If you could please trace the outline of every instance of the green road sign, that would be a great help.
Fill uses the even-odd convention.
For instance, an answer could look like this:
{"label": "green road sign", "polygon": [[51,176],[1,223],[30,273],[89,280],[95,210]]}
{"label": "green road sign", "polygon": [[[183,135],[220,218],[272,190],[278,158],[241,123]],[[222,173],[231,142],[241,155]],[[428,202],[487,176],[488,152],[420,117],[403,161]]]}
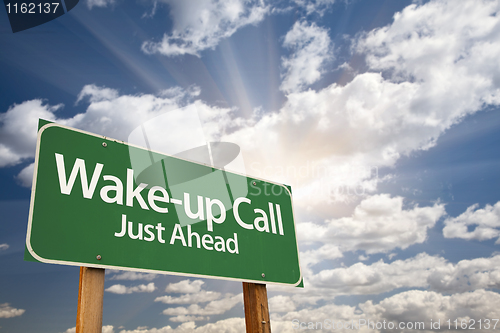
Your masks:
{"label": "green road sign", "polygon": [[30,255],[40,262],[60,264],[228,279],[258,283],[270,283],[299,285],[301,277],[290,189],[286,186],[229,172],[210,166],[166,155],[115,140],[48,122],[39,129],[26,245]]}

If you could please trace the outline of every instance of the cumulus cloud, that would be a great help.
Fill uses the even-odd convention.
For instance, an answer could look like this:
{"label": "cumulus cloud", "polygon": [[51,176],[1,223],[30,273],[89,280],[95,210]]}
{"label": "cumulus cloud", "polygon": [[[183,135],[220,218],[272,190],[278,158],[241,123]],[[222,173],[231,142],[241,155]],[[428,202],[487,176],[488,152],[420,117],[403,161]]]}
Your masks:
{"label": "cumulus cloud", "polygon": [[[305,242],[318,242],[334,244],[342,251],[350,251],[363,250],[369,254],[389,251],[396,248],[406,249],[411,245],[424,242],[427,237],[427,230],[433,227],[440,217],[445,214],[444,205],[437,203],[429,207],[420,207],[416,205],[409,209],[403,209],[403,197],[397,197],[391,198],[387,193],[369,197],[361,202],[354,210],[352,216],[329,220],[322,224],[310,222],[299,223],[297,227],[299,240]],[[331,258],[339,257],[338,253],[332,252]],[[332,247],[331,251],[335,251],[335,247]]]}
{"label": "cumulus cloud", "polygon": [[[357,44],[358,51],[366,53],[368,64],[372,69],[390,71],[394,80],[420,82],[426,85],[430,84],[437,88],[441,87],[442,91],[435,91],[440,95],[447,90],[454,95],[444,99],[441,107],[452,106],[456,114],[480,107],[482,103],[498,103],[500,94],[495,88],[498,84],[497,80],[499,67],[491,62],[499,48],[498,19],[499,4],[495,1],[464,1],[460,7],[453,1],[445,0],[429,1],[422,5],[413,4],[407,7],[402,12],[394,14],[394,21],[391,25],[368,32]],[[440,86],[444,81],[452,84],[448,87]],[[440,118],[440,114],[436,112],[436,120]],[[459,101],[453,101],[453,98],[460,97]],[[464,91],[468,92],[465,96],[461,95]],[[459,103],[466,103],[459,108]]]}
{"label": "cumulus cloud", "polygon": [[195,323],[191,321],[183,323],[174,329],[170,326],[166,326],[161,328],[141,329],[138,328],[134,330],[123,330],[119,333],[239,333],[245,331],[245,322],[243,318],[230,318],[228,319],[221,320],[214,323],[209,323],[203,326],[197,327]]}
{"label": "cumulus cloud", "polygon": [[284,38],[283,46],[292,49],[292,54],[288,57],[282,59],[282,65],[285,71],[280,89],[287,93],[300,91],[305,87],[319,80],[322,73],[322,68],[328,60],[332,60],[331,47],[331,41],[327,30],[316,25],[315,23],[309,24],[305,21],[301,22],[297,21]]}
{"label": "cumulus cloud", "polygon": [[478,258],[470,260],[463,260],[454,265],[449,263],[432,269],[430,274],[427,279],[430,288],[443,293],[451,293],[469,291],[476,289],[500,289],[500,256],[497,255],[490,258]]}
{"label": "cumulus cloud", "polygon": [[[35,154],[35,147],[37,135],[37,127],[39,118],[83,129],[92,130],[93,132],[123,140],[127,138],[128,134],[143,121],[162,113],[179,107],[172,99],[160,98],[150,95],[128,96],[117,97],[109,94],[101,93],[99,91],[108,89],[92,86],[85,86],[82,90],[91,102],[86,112],[69,119],[59,118],[55,114],[63,105],[51,106],[38,99],[24,102],[20,104],[15,104],[5,113],[0,115],[0,142],[0,166],[7,166],[16,164],[26,159],[32,159]],[[110,99],[103,99],[107,95]]]}
{"label": "cumulus cloud", "polygon": [[176,283],[172,283],[168,284],[165,290],[166,292],[171,293],[187,293],[185,294],[193,293],[197,293],[201,291],[201,287],[204,283],[204,281],[200,280],[196,280],[192,281],[188,279]]}
{"label": "cumulus cloud", "polygon": [[[323,245],[316,249],[302,251],[299,253],[300,257],[300,262],[303,275],[308,275],[312,274],[311,267],[325,260],[330,260],[337,259],[343,257],[342,251],[340,249],[337,245],[327,243]],[[299,229],[298,233],[300,236],[302,229]]]}
{"label": "cumulus cloud", "polygon": [[119,96],[118,91],[114,89],[103,87],[99,87],[93,84],[89,85],[85,85],[78,95],[76,103],[78,103],[85,98],[89,98],[87,99],[92,103],[104,101],[109,101],[115,99]]}
{"label": "cumulus cloud", "polygon": [[233,0],[229,1],[213,0],[206,0],[200,1],[196,0],[184,1],[164,0],[169,6],[174,26],[170,34],[165,33],[160,42],[148,41],[142,45],[142,50],[148,54],[159,53],[168,56],[174,56],[188,54],[199,56],[200,51],[215,48],[221,40],[229,37],[242,27],[260,22],[269,10],[262,0]]}
{"label": "cumulus cloud", "polygon": [[[314,328],[317,322],[319,328],[326,323],[332,326],[332,320],[337,325],[356,325],[348,328],[336,328],[335,331],[350,332],[354,329],[362,333],[373,332],[383,332],[384,330],[367,326],[368,320],[375,325],[380,322],[379,328],[383,327],[383,321],[394,323],[396,331],[405,332],[414,332],[417,323],[424,323],[422,331],[434,331],[438,328],[431,329],[430,324],[432,318],[433,323],[440,321],[441,330],[447,330],[447,320],[451,318],[466,321],[470,324],[469,320],[474,318],[477,331],[479,327],[477,321],[486,318],[498,318],[499,310],[496,305],[500,300],[500,294],[482,289],[477,291],[456,294],[448,296],[431,291],[412,290],[403,292],[384,299],[375,305],[372,300],[352,306],[330,304],[315,308],[308,308],[297,311],[293,311],[283,315],[275,314],[271,319],[273,332],[288,333],[296,332],[292,325],[292,320],[298,320],[299,322],[312,323]],[[490,320],[490,329],[494,326]],[[398,324],[403,323],[400,330]]]}
{"label": "cumulus cloud", "polygon": [[[172,316],[169,320],[176,322],[182,322],[208,320],[210,315],[215,315],[222,314],[233,308],[237,304],[242,302],[242,294],[237,295],[227,294],[223,295],[218,292],[202,290],[201,288],[204,283],[201,279],[192,281],[188,279],[175,283],[170,283],[165,290],[170,293],[184,293],[177,297],[167,295],[155,298],[155,302],[162,302],[166,304],[192,304],[187,307],[178,307],[165,309],[162,314]],[[199,306],[197,303],[208,303],[203,307]]]}
{"label": "cumulus cloud", "polygon": [[277,313],[294,311],[296,307],[296,305],[294,301],[290,296],[289,296],[280,295],[269,298],[268,302],[269,306],[269,312],[272,313]]}
{"label": "cumulus cloud", "polygon": [[329,289],[336,294],[376,294],[404,287],[424,287],[428,285],[427,278],[430,273],[430,269],[446,263],[446,259],[430,256],[424,253],[412,258],[405,260],[398,260],[391,263],[386,263],[382,260],[369,265],[362,263],[357,263],[349,267],[345,267],[323,270],[307,279],[308,283],[316,287],[323,289]]}
{"label": "cumulus cloud", "polygon": [[454,265],[443,258],[422,253],[414,257],[404,260],[397,260],[387,264],[382,260],[371,264],[357,263],[349,267],[344,267],[322,270],[317,273],[307,277],[307,281],[315,290],[311,294],[323,294],[327,297],[338,295],[369,294],[378,294],[401,288],[428,288],[441,293],[459,293],[479,289],[500,288],[500,271],[499,267],[500,255],[489,258],[480,258],[469,260],[463,260]]}
{"label": "cumulus cloud", "polygon": [[[195,113],[205,127],[204,132],[207,141],[214,141],[220,136],[218,123],[223,125],[230,121],[229,114],[232,109],[225,109],[209,106],[200,101],[194,101],[190,99],[200,93],[195,86],[187,90],[174,88],[161,92],[157,95],[146,94],[132,95],[121,95],[115,90],[109,88],[92,85],[88,85],[83,87],[78,97],[79,102],[85,101],[89,103],[87,110],[70,118],[57,117],[57,112],[63,105],[52,106],[41,100],[36,99],[11,106],[6,113],[0,114],[0,167],[10,166],[34,159],[37,134],[38,119],[40,118],[127,142],[131,132],[146,121],[166,115],[174,114],[173,110],[177,110],[177,114]],[[16,178],[23,186],[31,186],[32,174],[34,165],[27,165]],[[174,135],[180,131],[185,133],[185,129],[179,130],[177,125],[177,131],[170,131]],[[185,139],[182,143],[177,139],[178,145],[185,144]],[[175,149],[175,143],[170,148]],[[184,107],[183,112],[178,110]]]}
{"label": "cumulus cloud", "polygon": [[167,295],[155,298],[155,302],[162,302],[166,304],[187,304],[200,303],[212,301],[219,299],[221,297],[221,293],[218,292],[201,290],[201,291],[190,294],[185,294],[178,297],[175,297]]}
{"label": "cumulus cloud", "polygon": [[146,285],[143,284],[135,286],[129,287],[119,284],[114,285],[106,289],[105,290],[105,291],[117,294],[128,294],[141,292],[145,292],[150,293],[157,289],[156,288],[153,282],[150,283]]}
{"label": "cumulus cloud", "polygon": [[209,302],[205,307],[202,307],[197,304],[193,304],[187,307],[182,307],[168,308],[163,311],[163,314],[171,316],[175,316],[174,318],[178,321],[182,318],[185,318],[180,316],[200,316],[219,315],[224,313],[228,311],[238,304],[243,303],[243,298],[242,294],[235,295],[231,294],[227,294],[221,299]]}
{"label": "cumulus cloud", "polygon": [[4,304],[0,304],[0,318],[10,318],[20,316],[26,311],[23,309],[18,309],[11,307],[9,303],[2,303]]}
{"label": "cumulus cloud", "polygon": [[[478,204],[468,207],[466,211],[457,217],[453,218],[454,217],[447,218],[444,222],[443,234],[445,238],[460,238],[470,240],[477,240],[481,241],[499,237],[500,235],[500,202],[497,202],[494,206],[488,205],[480,209]],[[498,238],[496,244],[500,244],[500,238]],[[469,231],[469,227],[474,227],[473,230]]]}
{"label": "cumulus cloud", "polygon": [[5,243],[4,244],[0,244],[0,251],[5,250],[7,250],[9,247],[9,245]]}
{"label": "cumulus cloud", "polygon": [[[374,175],[369,170],[391,166],[401,157],[417,150],[430,149],[441,134],[468,115],[483,109],[485,105],[498,105],[500,101],[500,67],[496,65],[496,56],[500,47],[500,35],[496,33],[500,18],[497,3],[485,1],[464,1],[460,7],[454,1],[431,1],[424,4],[412,4],[395,16],[392,24],[359,36],[354,43],[354,52],[365,56],[368,72],[356,75],[352,81],[342,86],[334,84],[318,91],[301,91],[288,94],[286,103],[278,112],[264,115],[251,124],[225,137],[226,140],[240,144],[249,160],[256,161],[254,171],[292,185],[303,184],[298,194],[300,204],[313,206],[318,196],[325,200],[346,200],[346,186],[364,195],[374,190]],[[308,171],[299,176],[288,172],[287,166]],[[361,172],[352,172],[353,168]]]}
{"label": "cumulus cloud", "polygon": [[62,104],[51,106],[38,99],[34,100],[26,101],[20,104],[15,104],[8,109],[6,113],[0,114],[0,167],[15,165],[28,158],[33,158],[35,153],[35,146],[37,135],[37,129],[38,119],[41,118],[52,121],[56,119],[55,113],[62,108]]}
{"label": "cumulus cloud", "polygon": [[112,325],[106,325],[102,327],[102,333],[114,333],[114,330]]}
{"label": "cumulus cloud", "polygon": [[177,315],[179,316],[172,317],[168,320],[175,322],[191,322],[208,320],[210,318],[208,317],[197,316],[187,315]]}
{"label": "cumulus cloud", "polygon": [[[378,304],[374,305],[371,301],[359,305],[360,309],[365,313],[368,318],[371,316],[391,321],[409,323],[424,322],[428,330],[430,327],[430,319],[434,322],[440,321],[442,329],[447,328],[446,320],[451,319],[465,320],[469,325],[473,323],[470,319],[474,319],[475,325],[475,329],[480,329],[476,320],[488,318],[497,318],[500,313],[499,307],[491,306],[500,302],[500,294],[493,292],[480,289],[472,292],[462,293],[446,296],[435,292],[414,290],[401,293],[383,300]],[[411,329],[404,329],[405,333],[411,331]]]}
{"label": "cumulus cloud", "polygon": [[357,43],[357,50],[366,54],[366,60],[371,69],[384,71],[395,82],[416,82],[419,88],[411,107],[416,111],[430,108],[424,118],[428,124],[435,124],[444,129],[456,122],[466,115],[481,109],[486,104],[498,105],[500,101],[499,80],[500,68],[493,63],[500,46],[500,36],[497,32],[499,21],[497,13],[500,9],[496,1],[464,1],[460,7],[453,1],[430,1],[423,5],[410,5],[394,16],[394,22],[389,26],[369,32]]}
{"label": "cumulus cloud", "polygon": [[143,280],[150,281],[154,279],[159,275],[155,274],[147,273],[142,273],[130,271],[126,271],[113,275],[108,279],[111,280]]}
{"label": "cumulus cloud", "polygon": [[[187,307],[178,307],[165,309],[162,314],[172,316],[169,320],[176,322],[182,322],[208,320],[210,315],[215,315],[222,314],[233,308],[237,304],[242,302],[242,294],[237,295],[229,294],[222,295],[218,292],[202,290],[201,288],[204,283],[201,279],[192,281],[188,279],[175,283],[170,283],[166,288],[166,292],[173,293],[184,293],[177,297],[168,295],[155,298],[155,302],[162,302],[166,304],[192,304]],[[207,303],[203,308],[195,303]]]}
{"label": "cumulus cloud", "polygon": [[146,94],[136,95],[119,95],[109,91],[109,88],[90,85],[83,88],[79,98],[84,99],[88,99],[89,105],[85,113],[78,114],[74,118],[57,120],[58,122],[70,126],[87,130],[121,140],[126,141],[130,133],[144,122],[187,105],[204,113],[210,113],[210,111],[201,109],[210,108],[203,103],[198,101],[193,102],[188,99],[184,91],[180,90],[175,94],[171,94],[167,96]]}
{"label": "cumulus cloud", "polygon": [[34,163],[32,163],[27,166],[15,177],[19,184],[24,187],[31,187],[33,179],[34,165]]}

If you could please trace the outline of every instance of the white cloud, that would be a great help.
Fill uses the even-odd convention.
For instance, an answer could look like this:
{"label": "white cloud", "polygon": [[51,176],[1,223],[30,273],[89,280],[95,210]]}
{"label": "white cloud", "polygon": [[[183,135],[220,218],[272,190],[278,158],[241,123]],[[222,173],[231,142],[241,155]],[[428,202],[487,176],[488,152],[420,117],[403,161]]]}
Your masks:
{"label": "white cloud", "polygon": [[109,101],[115,99],[119,97],[118,91],[114,89],[103,87],[99,87],[93,84],[89,85],[85,85],[77,97],[76,103],[78,103],[87,97],[91,103],[94,103],[104,101]]}
{"label": "white cloud", "polygon": [[[255,161],[253,171],[292,185],[295,189],[298,204],[304,207],[315,207],[322,201],[348,200],[347,191],[359,191],[358,198],[375,190],[378,179],[368,170],[394,166],[398,159],[415,151],[432,147],[440,135],[467,115],[481,110],[487,105],[498,105],[500,101],[500,70],[496,60],[500,47],[500,36],[496,31],[500,18],[496,13],[498,5],[493,2],[464,1],[459,7],[454,1],[432,1],[422,5],[412,4],[396,16],[392,24],[356,38],[355,51],[366,56],[369,72],[356,75],[352,81],[343,86],[333,84],[319,91],[311,90],[287,94],[287,103],[276,113],[263,115],[254,122],[223,138],[239,144],[248,160]],[[298,176],[290,173],[288,167],[310,171]],[[351,172],[357,168],[362,172]]]}
{"label": "white cloud", "polygon": [[201,291],[201,287],[204,283],[204,281],[200,280],[196,280],[192,281],[188,279],[176,283],[172,283],[168,284],[165,290],[166,292],[171,293],[187,293],[185,294],[194,293],[198,293]]}
{"label": "white cloud", "polygon": [[272,313],[277,313],[294,311],[296,307],[296,305],[292,298],[289,296],[278,295],[273,297],[269,298],[268,302],[269,306],[269,312]]}
{"label": "white cloud", "polygon": [[26,311],[23,309],[17,309],[10,306],[9,303],[2,303],[4,304],[0,304],[0,318],[10,318],[20,316]]}
{"label": "white cloud", "polygon": [[[229,310],[242,301],[242,295],[225,294],[221,299],[222,294],[219,292],[200,290],[205,281],[199,280],[192,281],[188,279],[175,283],[169,284],[166,288],[166,292],[173,293],[185,293],[177,297],[167,295],[155,298],[155,302],[162,302],[166,304],[192,304],[188,307],[181,307],[164,309],[163,314],[173,316],[168,320],[179,322],[194,321],[209,320],[209,315],[222,314]],[[204,308],[201,307],[195,303],[207,303]]]}
{"label": "white cloud", "polygon": [[342,295],[363,294],[376,294],[404,287],[427,287],[427,278],[431,272],[431,268],[445,264],[446,260],[442,258],[430,256],[424,253],[406,260],[398,260],[391,263],[386,263],[382,260],[369,265],[361,263],[357,263],[349,267],[323,270],[316,274],[307,278],[308,283],[317,288],[326,289],[331,290],[330,294]]}
{"label": "white cloud", "polygon": [[165,33],[162,40],[158,42],[148,41],[142,45],[142,50],[148,54],[157,53],[169,56],[174,56],[188,54],[199,56],[200,52],[206,49],[212,49],[216,47],[221,40],[229,37],[235,33],[239,28],[262,21],[269,8],[260,0],[232,0],[228,1],[214,0],[196,0],[184,1],[164,0],[169,6],[171,11],[170,14],[173,20],[174,26],[170,34]]}
{"label": "white cloud", "polygon": [[102,327],[102,333],[114,333],[114,330],[112,325],[106,325]]}
{"label": "white cloud", "polygon": [[454,1],[430,1],[420,6],[415,4],[407,7],[400,13],[395,14],[393,25],[372,31],[359,40],[357,50],[367,54],[367,62],[371,69],[386,71],[393,81],[400,82],[404,81],[417,83],[419,88],[412,104],[414,111],[428,109],[425,115],[425,122],[445,129],[457,122],[463,117],[480,109],[486,104],[498,105],[500,101],[499,79],[500,69],[494,62],[500,49],[500,36],[496,32],[499,21],[498,12],[500,8],[496,1],[463,1],[459,7]]}
{"label": "white cloud", "polygon": [[0,244],[0,251],[5,250],[7,250],[9,247],[9,245],[5,243],[4,244]]}
{"label": "white cloud", "polygon": [[500,288],[500,255],[489,258],[478,258],[470,260],[463,260],[455,264],[447,262],[444,258],[421,253],[415,257],[404,260],[397,260],[387,264],[382,260],[371,264],[357,263],[349,267],[344,267],[323,270],[306,278],[312,289],[311,295],[323,295],[324,298],[339,295],[368,294],[377,294],[401,288],[428,288],[443,293],[456,293],[470,291],[478,289]]}
{"label": "white cloud", "polygon": [[117,294],[128,294],[140,292],[146,292],[150,293],[157,289],[156,288],[153,282],[150,283],[146,285],[143,284],[135,286],[129,287],[119,284],[114,285],[106,289],[105,290],[105,291]]}
{"label": "white cloud", "polygon": [[158,297],[155,300],[155,302],[162,302],[166,304],[187,304],[200,303],[212,301],[219,299],[222,294],[218,292],[201,290],[201,291],[189,294],[185,294],[178,297],[169,296],[169,295]]}
{"label": "white cloud", "polygon": [[245,331],[245,322],[243,318],[227,318],[229,319],[222,320],[215,323],[210,323],[203,326],[195,329],[193,333],[240,333]]}
{"label": "white cloud", "polygon": [[329,220],[322,224],[307,222],[297,224],[298,236],[299,240],[305,242],[318,242],[334,244],[342,251],[350,251],[363,250],[369,254],[389,251],[396,248],[405,249],[411,245],[424,242],[427,237],[427,230],[433,227],[440,217],[445,214],[444,205],[437,203],[429,207],[420,207],[416,205],[409,209],[403,209],[403,197],[397,197],[391,198],[387,193],[369,197],[361,202],[354,210],[352,216]]}
{"label": "white cloud", "polygon": [[282,58],[282,65],[285,71],[280,89],[287,93],[293,92],[297,92],[320,79],[322,72],[322,68],[328,60],[333,59],[331,47],[331,42],[326,29],[319,27],[314,23],[310,24],[304,21],[302,22],[298,21],[286,35],[284,39],[283,46],[292,49],[292,54],[286,58]]}
{"label": "white cloud", "polygon": [[[367,62],[372,69],[377,70],[392,71],[393,80],[408,80],[421,83],[423,87],[432,85],[436,90],[432,92],[435,97],[444,97],[443,93],[451,93],[447,98],[442,98],[442,104],[432,106],[435,114],[428,121],[438,120],[444,112],[456,116],[481,108],[482,103],[499,103],[500,93],[497,89],[500,68],[494,62],[500,46],[500,37],[497,32],[499,19],[497,14],[500,8],[499,3],[495,1],[462,1],[459,7],[455,1],[439,0],[420,5],[412,4],[394,16],[394,22],[389,26],[371,31],[361,38],[357,46],[358,50],[367,54]],[[428,104],[421,107],[430,106],[437,101],[434,97]],[[444,110],[449,106],[451,110]]]}
{"label": "white cloud", "polygon": [[106,7],[115,3],[115,0],[86,0],[87,6],[90,11],[93,7]]}
{"label": "white cloud", "polygon": [[[500,202],[497,202],[494,206],[488,205],[481,209],[478,209],[479,205],[477,204],[468,207],[466,211],[457,217],[453,218],[454,217],[447,218],[444,222],[443,234],[445,238],[460,238],[470,240],[472,239],[481,241],[489,239],[500,237]],[[474,226],[473,230],[469,231],[469,226]],[[496,240],[497,245],[500,241],[500,238]]]}
{"label": "white cloud", "polygon": [[[442,330],[448,330],[447,322],[450,318],[452,326],[454,320],[466,320],[469,324],[469,319],[475,319],[475,329],[479,330],[478,320],[488,318],[498,318],[500,311],[497,305],[500,301],[500,295],[494,292],[481,290],[447,296],[434,292],[429,291],[411,290],[394,295],[384,299],[377,304],[370,301],[353,306],[330,304],[314,308],[308,308],[291,312],[281,316],[276,314],[271,317],[272,332],[289,333],[296,332],[292,325],[292,320],[296,319],[300,322],[305,322],[306,327],[310,321],[314,327],[318,323],[331,325],[333,320],[338,325],[355,325],[354,328],[342,329],[336,327],[335,331],[348,332],[355,330],[362,333],[392,331],[391,329],[385,330],[372,327],[379,322],[382,328],[384,319],[387,326],[390,321],[396,325],[394,331],[409,332],[418,330],[405,329],[406,324],[414,325],[424,321],[424,330],[419,331],[434,332],[437,328],[431,329],[430,322],[440,322]],[[403,323],[402,329],[398,329],[399,322]],[[490,320],[490,331],[494,325]],[[370,327],[365,326],[369,319]],[[365,325],[360,327],[360,323]],[[483,328],[483,332],[487,331]]]}
{"label": "white cloud", "polygon": [[48,120],[56,120],[55,112],[60,109],[62,105],[49,106],[39,99],[35,99],[11,106],[6,113],[0,114],[0,167],[10,166],[20,163],[23,159],[32,158],[35,153],[35,146],[37,134],[37,129],[38,119],[41,118]]}
{"label": "white cloud", "polygon": [[15,177],[21,186],[26,187],[30,187],[32,186],[34,167],[34,163],[32,163],[27,166]]}
{"label": "white cloud", "polygon": [[[102,326],[102,333],[114,333],[114,327],[111,325],[104,325],[106,326]],[[75,333],[76,331],[76,327],[71,328],[67,329],[64,333]]]}
{"label": "white cloud", "polygon": [[124,271],[110,277],[109,280],[143,280],[150,281],[154,279],[158,276],[157,274],[145,273],[141,273],[129,271]]}
{"label": "white cloud", "polygon": [[[161,92],[158,96],[149,94],[137,95],[119,95],[117,91],[104,87],[98,87],[94,85],[86,85],[78,96],[78,101],[86,100],[90,103],[86,111],[71,118],[57,118],[56,113],[63,105],[51,106],[38,99],[12,105],[7,112],[0,115],[0,167],[11,166],[34,158],[37,134],[38,119],[40,118],[103,135],[123,141],[127,141],[129,134],[142,123],[159,116],[172,113],[171,112],[187,105],[187,110],[196,113],[205,126],[206,141],[214,141],[220,134],[220,128],[218,124],[226,124],[229,120],[230,109],[223,109],[209,106],[200,101],[191,102],[191,98],[199,93],[199,89],[192,87],[187,91],[176,88]],[[33,165],[27,165],[16,178],[24,186],[31,186]],[[186,133],[184,128],[181,133]]]}
{"label": "white cloud", "polygon": [[193,304],[187,307],[182,307],[168,308],[163,311],[163,314],[171,316],[176,316],[193,315],[198,316],[219,315],[224,313],[228,311],[238,304],[243,302],[243,298],[242,294],[235,295],[227,294],[221,299],[209,302],[205,307],[201,307],[197,304]]}
{"label": "white cloud", "polygon": [[6,113],[0,115],[0,121],[2,125],[0,129],[0,156],[0,166],[7,166],[19,163],[25,159],[30,159],[34,157],[37,134],[37,127],[39,118],[84,129],[90,129],[94,132],[113,137],[124,140],[128,135],[141,121],[178,107],[171,99],[163,99],[150,95],[120,97],[109,100],[98,99],[104,95],[98,92],[99,88],[91,89],[86,86],[82,89],[88,94],[96,94],[90,96],[90,100],[100,100],[90,104],[86,112],[69,119],[57,118],[55,114],[63,105],[50,106],[37,99],[13,105]]}
{"label": "white cloud", "polygon": [[134,330],[121,330],[120,333],[167,333],[192,332],[192,331],[195,327],[195,326],[194,322],[187,322],[174,329],[170,326],[166,326],[161,328],[155,328],[147,329],[140,327]]}
{"label": "white cloud", "polygon": [[500,289],[500,254],[489,258],[478,258],[470,260],[463,260],[454,265],[449,263],[445,265],[441,265],[432,269],[430,274],[427,279],[430,288],[443,293],[452,293],[468,291],[476,289],[489,289],[491,288]]}
{"label": "white cloud", "polygon": [[169,326],[167,326],[160,328],[143,329],[129,330],[123,330],[119,333],[240,333],[245,331],[245,322],[243,318],[229,318],[227,319],[221,320],[214,323],[209,323],[203,326],[197,327],[194,322],[186,322],[180,325],[174,329]]}
{"label": "white cloud", "polygon": [[[329,304],[320,307],[308,308],[289,312],[283,315],[275,314],[271,314],[271,322],[272,332],[289,333],[300,331],[307,331],[303,329],[299,330],[300,327],[293,326],[293,320],[298,320],[299,322],[306,322],[302,325],[307,327],[309,322],[313,322],[314,328],[317,322],[323,324],[325,320],[329,320],[331,325],[331,320],[340,321],[347,321],[356,320],[365,317],[356,312],[356,307],[353,306]],[[368,331],[361,329],[360,328],[359,332],[364,333]],[[337,329],[333,330],[343,332],[347,330]],[[318,325],[318,331],[321,332],[320,327]],[[326,331],[328,327],[323,327]]]}
{"label": "white cloud", "polygon": [[[496,305],[500,302],[500,294],[489,291],[481,290],[447,296],[435,292],[414,290],[401,293],[382,300],[379,304],[373,305],[371,301],[358,305],[368,318],[373,317],[391,321],[408,323],[411,322],[424,322],[425,326],[428,331],[435,331],[429,329],[431,318],[433,322],[440,321],[441,325],[441,329],[447,329],[447,320],[451,320],[451,325],[454,325],[453,321],[457,319],[459,323],[462,319],[470,326],[473,322],[476,330],[480,329],[477,320],[488,318],[498,318],[500,311]],[[410,332],[410,329],[406,329],[405,332]],[[468,321],[474,318],[474,322]]]}
{"label": "white cloud", "polygon": [[191,322],[208,320],[210,318],[208,317],[197,316],[185,315],[180,315],[173,317],[169,318],[170,321],[175,322]]}
{"label": "white cloud", "polygon": [[[341,251],[337,245],[327,243],[316,249],[300,251],[300,261],[302,272],[302,274],[308,276],[312,274],[311,267],[325,260],[330,260],[337,259],[343,257],[343,255]],[[303,229],[298,229],[297,233],[301,236],[301,230]]]}
{"label": "white cloud", "polygon": [[[166,97],[161,97],[149,94],[137,95],[117,95],[109,89],[104,87],[97,87],[93,85],[87,85],[81,90],[80,99],[87,98],[90,103],[85,113],[79,114],[72,118],[68,119],[58,119],[57,122],[70,126],[83,129],[88,130],[94,133],[105,135],[120,140],[126,141],[130,132],[146,121],[179,108],[184,105],[185,101],[181,100],[186,94],[180,90],[178,95]],[[198,103],[201,108],[203,103]],[[196,108],[196,101],[193,106]]]}

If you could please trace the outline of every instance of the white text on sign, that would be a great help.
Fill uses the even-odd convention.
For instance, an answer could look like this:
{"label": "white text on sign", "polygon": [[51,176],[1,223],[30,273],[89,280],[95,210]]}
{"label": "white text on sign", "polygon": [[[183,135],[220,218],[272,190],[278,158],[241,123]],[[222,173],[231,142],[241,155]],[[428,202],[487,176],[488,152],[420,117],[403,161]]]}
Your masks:
{"label": "white text on sign", "polygon": [[[126,182],[113,175],[101,175],[105,167],[103,163],[96,163],[91,177],[87,174],[86,161],[77,157],[72,167],[69,177],[67,177],[64,158],[62,154],[55,153],[55,157],[60,190],[61,194],[70,196],[79,175],[83,198],[92,200],[98,184],[104,184],[99,191],[100,198],[103,202],[131,207],[138,204],[141,209],[154,211],[163,214],[168,214],[169,210],[165,204],[183,205],[185,215],[193,220],[202,221],[206,220],[208,232],[214,232],[214,224],[223,224],[226,220],[226,208],[221,200],[196,195],[196,205],[191,204],[190,193],[184,192],[183,200],[171,198],[167,190],[160,186],[151,186],[148,191],[149,184],[141,183],[136,186],[134,180],[134,170],[126,168]],[[280,205],[269,201],[266,209],[252,207],[252,200],[246,197],[239,197],[234,200],[232,208],[235,221],[242,229],[275,234],[281,236],[285,235]],[[180,224],[176,224],[170,238],[170,245],[178,242],[185,247],[193,247],[194,242],[197,248],[203,248],[210,251],[226,252],[238,254],[238,239],[236,231],[232,238],[224,239],[220,236],[213,236],[209,234],[201,235],[193,231],[188,223],[185,236]],[[167,238],[162,234],[165,229],[160,222],[155,225],[136,222],[136,229],[133,221],[127,221],[126,215],[122,213],[121,222],[113,236],[120,238],[125,236],[134,240],[150,242],[156,240],[161,243],[165,243]],[[239,208],[249,204],[254,213],[253,220],[244,220],[241,216]]]}

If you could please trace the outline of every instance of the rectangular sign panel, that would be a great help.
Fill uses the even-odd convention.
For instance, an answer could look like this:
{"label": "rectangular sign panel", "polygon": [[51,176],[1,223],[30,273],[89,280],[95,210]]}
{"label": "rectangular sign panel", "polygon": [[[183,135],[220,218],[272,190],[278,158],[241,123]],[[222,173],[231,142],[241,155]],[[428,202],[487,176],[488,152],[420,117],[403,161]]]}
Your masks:
{"label": "rectangular sign panel", "polygon": [[115,140],[56,124],[50,123],[41,127],[38,134],[34,176],[26,245],[29,252],[36,260],[47,263],[130,270],[238,280],[247,282],[298,285],[301,281],[297,244],[290,190],[286,186],[229,172],[210,166],[155,152]]}

